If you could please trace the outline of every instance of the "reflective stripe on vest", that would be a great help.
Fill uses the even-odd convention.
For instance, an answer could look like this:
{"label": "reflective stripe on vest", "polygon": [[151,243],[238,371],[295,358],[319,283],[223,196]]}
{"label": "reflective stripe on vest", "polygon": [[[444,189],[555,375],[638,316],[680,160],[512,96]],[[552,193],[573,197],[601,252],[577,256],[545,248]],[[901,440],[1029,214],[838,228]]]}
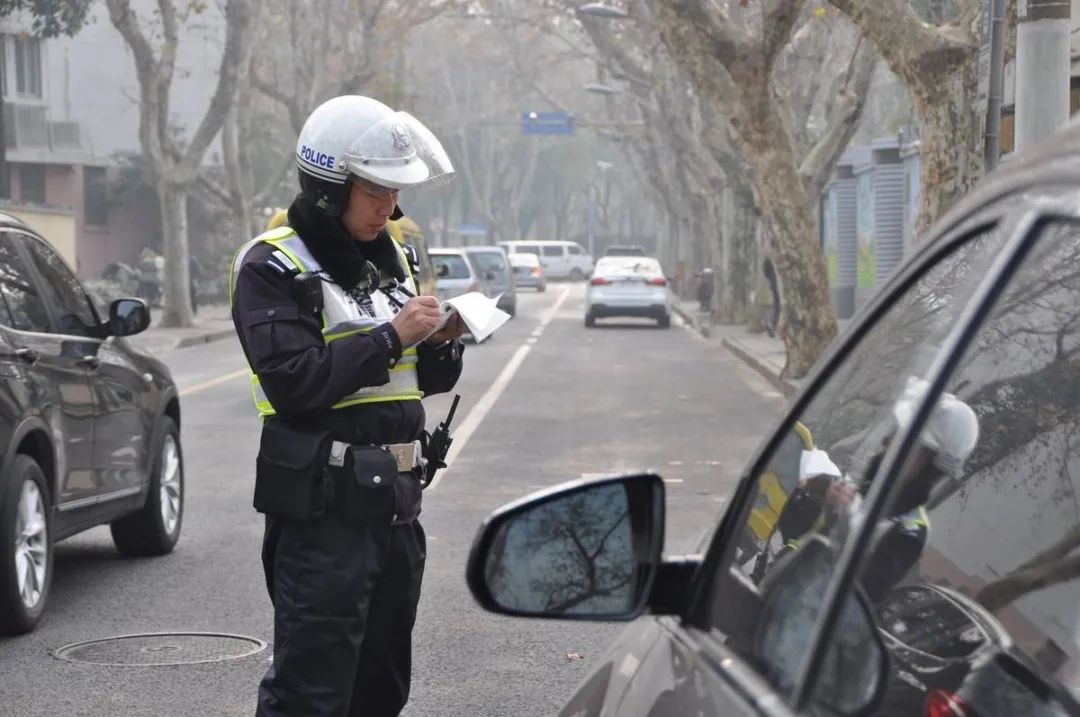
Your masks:
{"label": "reflective stripe on vest", "polygon": [[930,526],[930,522],[927,511],[924,506],[920,505],[917,509],[898,517],[904,528],[913,531],[919,528],[929,530]]}
{"label": "reflective stripe on vest", "polygon": [[[324,342],[328,343],[360,333],[368,333],[378,326],[392,319],[396,311],[387,297],[378,291],[371,295],[375,316],[367,316],[362,313],[354,300],[337,284],[324,274],[322,284],[324,304],[322,316]],[[389,369],[390,380],[385,385],[361,388],[337,402],[332,408],[341,409],[360,404],[407,400],[419,400],[423,395],[419,389],[416,365],[418,358],[416,348],[404,349],[400,362]],[[310,271],[322,273],[322,269],[298,235],[289,227],[281,227],[265,233],[246,243],[238,250],[230,266],[229,287],[229,298],[231,306],[237,277],[247,255],[258,243],[267,243],[286,256],[300,272]],[[258,376],[252,370],[250,377],[254,402],[261,416],[265,417],[275,415],[276,411],[263,390]],[[415,293],[415,285],[404,254],[395,242],[398,256],[407,274],[407,287]]]}

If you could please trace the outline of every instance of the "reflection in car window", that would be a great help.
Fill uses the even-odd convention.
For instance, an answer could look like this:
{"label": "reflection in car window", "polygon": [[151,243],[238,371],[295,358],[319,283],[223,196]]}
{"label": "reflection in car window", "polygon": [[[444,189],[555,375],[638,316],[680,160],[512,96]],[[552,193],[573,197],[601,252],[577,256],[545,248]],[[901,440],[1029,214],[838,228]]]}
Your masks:
{"label": "reflection in car window", "polygon": [[43,280],[44,289],[57,312],[60,333],[81,336],[92,336],[97,334],[98,320],[92,309],[89,298],[76,278],[56,252],[37,239],[24,235],[18,235],[18,239],[28,250],[34,264]]}
{"label": "reflection in car window", "polygon": [[509,521],[496,536],[493,551],[486,567],[493,596],[499,604],[521,611],[588,614],[616,613],[632,606],[635,578],[631,524],[626,490],[620,485],[610,485],[544,504]]}
{"label": "reflection in car window", "polygon": [[45,304],[35,288],[30,282],[30,271],[17,251],[10,234],[2,234],[0,238],[0,289],[6,310],[4,318],[10,318],[10,327],[20,330],[43,333],[48,332],[50,328],[48,313]]}
{"label": "reflection in car window", "polygon": [[[450,255],[438,254],[431,256],[432,262],[438,277],[442,279],[467,279],[471,278],[471,274],[468,265],[463,257],[452,254]],[[445,267],[445,274],[443,269],[440,267]]]}
{"label": "reflection in car window", "polygon": [[490,252],[470,252],[470,256],[480,272],[504,272],[507,268],[504,256],[501,252],[488,251]]}
{"label": "reflection in car window", "polygon": [[[730,609],[732,601],[745,599],[746,585],[757,585],[785,556],[799,549],[800,540],[813,533],[828,537],[837,554],[848,533],[840,506],[859,500],[865,477],[873,475],[884,433],[888,428],[893,404],[906,387],[905,376],[924,370],[963,309],[999,249],[1007,232],[987,231],[975,235],[934,266],[898,298],[846,358],[789,429],[758,479],[755,498],[742,508],[741,528],[730,569],[719,571],[713,592],[711,623],[734,649],[746,652],[776,686],[794,685],[797,675],[776,673],[795,669],[803,660],[788,656],[783,665],[767,665],[752,651],[754,636],[768,627]],[[809,630],[814,626],[788,620],[790,627]],[[807,600],[820,600],[823,595],[807,594]],[[807,615],[816,616],[820,611],[808,610]]]}
{"label": "reflection in car window", "polygon": [[902,646],[944,659],[955,659],[967,657],[986,644],[988,636],[971,614],[951,600],[947,594],[929,586],[911,585],[891,590],[888,599],[876,606],[878,627]]}
{"label": "reflection in car window", "polygon": [[[1080,339],[1080,225],[1056,225],[1047,230],[996,303],[934,409],[916,444],[934,455],[934,463],[918,473],[905,466],[893,496],[894,503],[910,494],[925,494],[929,529],[924,547],[916,554],[905,580],[910,584],[941,586],[962,594],[959,603],[969,626],[984,618],[992,627],[990,640],[972,657],[963,673],[923,674],[927,690],[941,689],[962,695],[965,684],[980,680],[981,659],[1003,652],[1012,644],[1046,676],[1056,676],[1061,686],[1080,696]],[[938,479],[928,484],[924,477],[940,465],[953,470],[937,470]],[[863,574],[874,570],[878,550],[873,552]],[[1022,696],[1004,696],[1005,703],[1012,704]]]}

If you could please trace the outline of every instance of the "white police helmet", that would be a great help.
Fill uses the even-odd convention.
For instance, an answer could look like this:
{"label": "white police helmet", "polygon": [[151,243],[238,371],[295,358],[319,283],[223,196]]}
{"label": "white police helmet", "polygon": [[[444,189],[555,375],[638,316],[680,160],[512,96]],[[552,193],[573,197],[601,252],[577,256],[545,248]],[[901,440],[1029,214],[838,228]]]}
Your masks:
{"label": "white police helmet", "polygon": [[[954,476],[959,474],[965,461],[975,449],[979,435],[979,425],[977,416],[972,408],[953,394],[942,393],[938,400],[919,437],[920,443],[935,452],[935,462],[941,469]],[[928,390],[929,384],[924,380],[909,375],[904,391],[892,409],[899,428],[904,429],[911,423],[916,409]]]}
{"label": "white police helmet", "polygon": [[328,100],[315,109],[306,120],[298,138],[296,156],[302,192],[323,212],[336,216],[343,213],[348,201],[349,180],[359,179],[389,192],[412,188],[428,182],[444,183],[453,177],[454,171],[448,156],[438,139],[411,114],[394,110],[375,99],[357,95],[345,95]]}

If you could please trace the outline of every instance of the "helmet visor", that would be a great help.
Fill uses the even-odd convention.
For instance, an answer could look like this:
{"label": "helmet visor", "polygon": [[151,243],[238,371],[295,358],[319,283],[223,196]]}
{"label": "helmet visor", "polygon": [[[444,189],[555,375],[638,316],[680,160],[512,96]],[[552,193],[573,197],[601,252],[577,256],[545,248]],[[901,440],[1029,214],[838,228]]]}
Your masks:
{"label": "helmet visor", "polygon": [[405,112],[396,112],[371,127],[356,140],[346,153],[345,160],[349,172],[376,185],[397,190],[412,188],[428,182],[444,183],[453,177],[454,170],[448,156],[438,139],[417,119]]}

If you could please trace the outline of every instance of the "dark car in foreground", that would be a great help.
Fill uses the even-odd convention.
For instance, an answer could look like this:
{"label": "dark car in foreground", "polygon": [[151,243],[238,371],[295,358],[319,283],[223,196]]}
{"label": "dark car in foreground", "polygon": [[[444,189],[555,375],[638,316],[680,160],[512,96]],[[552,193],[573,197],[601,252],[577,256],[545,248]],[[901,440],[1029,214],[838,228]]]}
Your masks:
{"label": "dark car in foreground", "polygon": [[58,541],[98,525],[109,524],[117,550],[128,556],[158,555],[171,552],[179,537],[183,515],[183,477],[178,394],[165,364],[132,348],[123,338],[146,330],[150,321],[148,306],[138,298],[113,301],[105,318],[65,262],[46,241],[18,219],[0,213],[0,507],[0,635],[31,631],[41,618],[47,602],[53,570],[53,546]]}
{"label": "dark car in foreground", "polygon": [[[1080,385],[1080,125],[1010,163],[949,212],[822,358],[746,468],[722,516],[693,555],[664,556],[664,481],[652,472],[578,481],[550,489],[502,508],[482,524],[467,562],[471,593],[484,608],[507,615],[574,620],[634,620],[565,705],[561,715],[929,715],[933,717],[1080,715]],[[831,506],[800,539],[785,542],[775,527],[794,495],[778,477],[790,472],[789,437],[800,427],[807,438],[804,457],[828,456]],[[979,429],[961,457],[946,464],[933,417],[944,402],[970,407]],[[928,529],[918,550],[901,555],[886,528],[915,516]],[[680,428],[670,416],[654,428],[658,444]],[[905,567],[884,584],[879,577],[892,560]],[[746,560],[748,535],[753,535],[758,558]]]}

